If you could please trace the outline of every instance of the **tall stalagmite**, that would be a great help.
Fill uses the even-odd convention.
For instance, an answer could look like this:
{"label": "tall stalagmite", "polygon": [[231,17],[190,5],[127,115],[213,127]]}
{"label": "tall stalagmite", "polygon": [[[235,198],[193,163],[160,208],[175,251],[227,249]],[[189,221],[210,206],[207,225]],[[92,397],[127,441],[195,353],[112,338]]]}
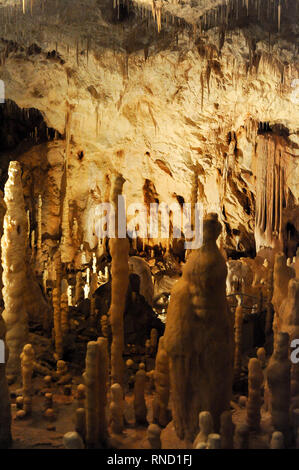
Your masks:
{"label": "tall stalagmite", "polygon": [[108,351],[107,340],[104,338],[98,338],[98,340],[89,342],[87,346],[85,373],[83,375],[86,388],[86,403],[85,407],[86,415],[86,442],[88,448],[102,448],[106,446],[107,435],[106,407],[108,375]]}
{"label": "tall stalagmite", "polygon": [[189,256],[181,279],[177,282],[172,290],[164,337],[164,345],[170,360],[170,379],[172,394],[172,409],[175,428],[179,438],[192,442],[197,432],[198,426],[197,417],[200,411],[210,411],[213,417],[216,433],[219,429],[221,412],[229,410],[232,391],[233,365],[233,326],[226,298],[226,282],[227,270],[225,261],[216,245],[216,241],[221,231],[221,225],[218,220],[217,214],[210,214],[204,219],[203,228],[203,245]]}
{"label": "tall stalagmite", "polygon": [[274,352],[269,362],[267,369],[267,380],[270,391],[270,403],[272,423],[276,431],[281,431],[288,442],[289,435],[289,418],[290,396],[290,372],[291,364],[288,356],[289,342],[289,337],[288,333],[278,333],[277,340]]}
{"label": "tall stalagmite", "polygon": [[[124,340],[124,315],[127,291],[129,280],[129,269],[128,265],[129,249],[129,242],[127,238],[119,238],[120,234],[116,226],[116,238],[109,239],[109,247],[112,260],[111,275],[112,273],[111,302],[109,314],[112,332],[111,359],[111,373],[112,383],[119,383],[123,388],[124,360],[123,362]],[[118,175],[115,180],[112,198],[115,208],[116,217],[115,218],[117,226],[118,217],[124,216],[119,212],[118,205],[118,196],[121,196],[123,185],[125,181],[121,175]]]}
{"label": "tall stalagmite", "polygon": [[3,315],[7,328],[6,339],[10,352],[7,364],[7,374],[16,375],[20,372],[20,355],[24,346],[27,342],[28,338],[28,319],[24,301],[27,285],[26,273],[27,273],[25,262],[26,256],[27,218],[25,209],[23,191],[21,179],[21,168],[18,162],[12,161],[9,166],[8,175],[8,179],[5,186],[5,194],[4,198],[7,206],[7,211],[4,220],[4,233],[1,241],[2,251],[3,281],[4,286],[3,293],[5,308]]}

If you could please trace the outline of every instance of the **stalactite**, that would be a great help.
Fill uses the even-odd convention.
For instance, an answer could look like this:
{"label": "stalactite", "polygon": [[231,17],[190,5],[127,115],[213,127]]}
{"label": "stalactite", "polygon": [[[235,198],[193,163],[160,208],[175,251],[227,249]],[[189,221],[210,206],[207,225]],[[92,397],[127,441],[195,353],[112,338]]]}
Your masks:
{"label": "stalactite", "polygon": [[288,167],[289,160],[285,149],[286,143],[282,137],[266,135],[259,135],[257,139],[257,147],[256,151],[257,159],[257,167],[256,171],[257,175],[256,184],[256,214],[255,233],[256,247],[257,251],[264,247],[282,248],[283,242],[283,226],[282,222],[286,188],[285,173]]}
{"label": "stalactite", "polygon": [[7,373],[13,375],[18,375],[20,368],[20,356],[23,346],[27,343],[28,337],[28,320],[27,313],[25,309],[25,299],[27,284],[27,271],[25,263],[26,253],[27,219],[26,215],[21,177],[21,168],[19,162],[10,162],[8,173],[8,179],[5,186],[5,194],[4,199],[7,207],[7,211],[4,218],[4,233],[1,240],[2,254],[3,278],[3,296],[5,307],[3,314],[3,318],[7,326],[6,340],[10,353],[7,364]]}

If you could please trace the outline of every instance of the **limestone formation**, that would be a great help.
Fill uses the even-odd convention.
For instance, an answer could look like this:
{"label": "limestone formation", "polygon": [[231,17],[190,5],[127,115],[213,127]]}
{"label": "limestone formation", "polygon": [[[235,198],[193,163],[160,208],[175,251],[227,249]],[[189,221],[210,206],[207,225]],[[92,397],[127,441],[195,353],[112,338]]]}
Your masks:
{"label": "limestone formation", "polygon": [[161,449],[161,437],[160,439],[161,432],[161,428],[156,424],[153,423],[149,425],[147,429],[147,437],[150,444],[151,449]]}
{"label": "limestone formation", "polygon": [[54,356],[57,361],[63,357],[63,339],[61,327],[61,307],[60,292],[58,288],[54,288],[52,293],[53,313],[54,311],[53,317],[54,315],[54,334],[55,348],[55,352]]}
{"label": "limestone formation", "polygon": [[157,354],[156,353],[158,338],[158,333],[157,329],[153,328],[151,331],[150,338],[150,342],[153,353],[153,354]]}
{"label": "limestone formation", "polygon": [[66,433],[63,438],[63,442],[65,449],[84,449],[84,444],[82,439],[80,435],[76,432],[68,432],[70,433]]}
{"label": "limestone formation", "polygon": [[101,328],[102,336],[106,338],[108,338],[109,334],[109,319],[107,315],[102,315],[101,320]]}
{"label": "limestone formation", "polygon": [[169,401],[170,390],[169,375],[169,360],[166,352],[164,348],[164,338],[160,337],[159,341],[155,367],[154,374],[155,391],[153,403],[153,415],[154,421],[162,427],[166,427],[170,420]]}
{"label": "limestone formation", "polygon": [[282,303],[284,299],[288,288],[288,284],[291,278],[295,277],[295,273],[294,270],[286,265],[286,258],[283,253],[279,253],[275,255],[274,274],[274,279],[273,277],[274,287],[272,301],[275,313],[277,317],[278,327],[279,332],[280,330],[280,308]]}
{"label": "limestone formation", "polygon": [[86,416],[85,409],[83,408],[77,408],[76,411],[76,422],[75,429],[78,434],[79,434],[83,441],[85,441],[86,435]]}
{"label": "limestone formation", "polygon": [[85,406],[86,414],[86,443],[88,448],[102,448],[106,446],[107,436],[106,406],[107,394],[108,370],[108,357],[107,340],[104,338],[98,338],[97,342],[93,341],[88,343],[86,357],[86,367],[84,375],[86,390],[86,402]]}
{"label": "limestone formation", "polygon": [[0,449],[7,448],[10,446],[12,437],[11,436],[11,419],[10,398],[8,386],[6,378],[6,362],[8,358],[8,349],[6,343],[4,342],[6,330],[5,323],[2,317],[2,315],[0,312],[0,355],[4,358],[4,362],[0,362]]}
{"label": "limestone formation", "polygon": [[276,431],[272,434],[270,445],[270,449],[284,449],[284,436],[282,432]]}
{"label": "limestone formation", "polygon": [[266,366],[266,352],[264,348],[262,347],[257,349],[257,357],[260,363],[261,368],[264,369]]}
{"label": "limestone formation", "polygon": [[170,303],[168,309],[164,343],[170,362],[170,381],[172,393],[172,410],[175,427],[178,437],[192,442],[195,437],[198,423],[196,418],[200,411],[210,411],[213,417],[215,427],[215,431],[219,430],[221,413],[229,408],[232,391],[233,361],[233,332],[232,321],[226,299],[226,280],[227,270],[225,262],[216,244],[217,239],[221,231],[221,227],[216,214],[209,214],[205,219],[203,225],[203,246],[190,255],[185,266],[182,277],[174,286],[172,290]]}
{"label": "limestone formation", "polygon": [[247,413],[247,423],[250,430],[258,431],[260,428],[261,413],[260,410],[262,402],[261,399],[261,388],[263,383],[264,377],[261,366],[259,360],[255,358],[251,358],[249,362],[248,369],[248,390]]}
{"label": "limestone formation", "polygon": [[120,385],[114,382],[111,387],[111,399],[109,408],[110,412],[110,419],[111,429],[113,433],[119,434],[123,431],[124,427],[124,404],[123,393],[122,389]]}
{"label": "limestone formation", "polygon": [[[280,313],[280,327],[281,331],[289,334],[290,339],[290,343],[295,339],[299,339],[299,279],[290,279],[288,287],[288,295],[282,303]],[[299,408],[299,364],[292,362],[291,369],[291,409]]]}
{"label": "limestone formation", "polygon": [[235,449],[248,449],[249,441],[249,429],[247,425],[245,424],[240,424],[236,426],[236,427],[234,439],[234,445]]}
{"label": "limestone formation", "polygon": [[[111,357],[111,375],[112,383],[118,383],[123,387],[124,363],[123,359],[124,341],[124,314],[127,290],[129,282],[129,270],[128,265],[129,243],[127,238],[118,238],[118,230],[117,232],[117,238],[113,238],[109,240],[109,247],[112,259],[111,273],[112,275],[111,298],[111,303],[108,315],[110,319],[112,334]],[[121,196],[123,185],[125,181],[120,174],[116,178],[113,191],[112,200],[116,209],[116,220],[118,220],[118,197]]]}
{"label": "limestone formation", "polygon": [[224,449],[233,449],[234,445],[234,434],[235,426],[232,420],[232,415],[231,411],[227,410],[227,411],[222,412],[220,421],[221,423],[220,429],[221,441],[221,448]]}
{"label": "limestone formation", "polygon": [[205,448],[210,449],[221,449],[221,437],[219,434],[213,433],[208,436],[207,447]]}
{"label": "limestone formation", "polygon": [[278,333],[276,346],[267,368],[267,381],[270,392],[270,406],[272,423],[276,431],[279,431],[283,433],[286,440],[288,441],[289,435],[289,420],[290,398],[290,368],[291,366],[288,355],[289,341],[289,335],[286,333]]}
{"label": "limestone formation", "polygon": [[67,292],[63,292],[61,295],[60,302],[60,314],[61,332],[62,336],[66,335],[68,333],[69,329],[68,309],[68,297]]}
{"label": "limestone formation", "polygon": [[76,275],[76,279],[75,296],[75,305],[78,305],[84,298],[84,283],[81,270],[80,272],[79,270]]}
{"label": "limestone formation", "polygon": [[28,338],[28,318],[24,302],[27,285],[26,273],[27,273],[25,262],[26,256],[26,248],[27,222],[21,178],[21,168],[19,163],[12,161],[9,166],[8,175],[8,179],[5,186],[5,194],[4,199],[7,207],[7,211],[4,218],[4,232],[1,240],[2,254],[3,278],[3,296],[5,307],[3,314],[3,318],[6,324],[6,341],[10,352],[6,366],[7,374],[16,375],[20,372],[20,355],[24,346],[27,342]]}
{"label": "limestone formation", "polygon": [[238,378],[240,374],[242,365],[242,336],[243,314],[243,309],[242,307],[239,303],[238,305],[235,312],[235,339],[234,362],[234,375],[237,379]]}
{"label": "limestone formation", "polygon": [[32,382],[32,377],[34,369],[35,355],[34,349],[31,344],[26,344],[23,349],[23,351],[21,354],[21,366],[22,376],[23,394],[24,400],[27,399],[27,409],[29,406],[29,400],[31,403],[33,391]]}
{"label": "limestone formation", "polygon": [[136,374],[135,378],[134,391],[134,400],[135,420],[137,424],[147,424],[147,409],[145,399],[145,392],[147,377],[145,370],[145,365],[142,363],[139,364],[139,369]]}
{"label": "limestone formation", "polygon": [[203,411],[199,413],[198,421],[200,431],[196,437],[193,443],[193,448],[197,448],[198,444],[204,442],[202,443],[207,443],[208,441],[208,436],[213,433],[213,421],[212,417],[210,413],[206,411]]}
{"label": "limestone formation", "polygon": [[84,408],[84,406],[86,395],[86,388],[84,384],[79,384],[77,387],[77,396],[78,408]]}

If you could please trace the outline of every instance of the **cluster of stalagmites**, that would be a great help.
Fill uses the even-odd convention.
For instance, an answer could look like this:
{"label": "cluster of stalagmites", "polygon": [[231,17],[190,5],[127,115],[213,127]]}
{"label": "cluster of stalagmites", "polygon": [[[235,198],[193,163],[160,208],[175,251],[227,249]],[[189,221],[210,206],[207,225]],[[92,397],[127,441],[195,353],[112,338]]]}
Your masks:
{"label": "cluster of stalagmites", "polygon": [[[92,267],[84,262],[76,272],[74,285],[69,286],[60,248],[54,249],[52,260],[46,266],[42,282],[46,291],[51,278],[53,317],[46,311],[42,322],[45,328],[52,327],[52,338],[57,369],[52,372],[39,363],[35,349],[29,342],[29,335],[26,294],[28,287],[28,256],[30,232],[24,202],[19,163],[11,162],[4,197],[6,208],[2,241],[3,293],[5,309],[0,319],[0,339],[5,342],[5,364],[0,364],[0,447],[8,447],[11,441],[9,393],[6,374],[10,382],[21,383],[22,391],[16,399],[16,419],[29,419],[35,406],[34,373],[44,375],[44,393],[43,418],[50,423],[58,419],[55,391],[59,390],[76,402],[75,429],[64,435],[63,444],[66,448],[103,448],[114,445],[124,434],[132,414],[136,427],[145,428],[149,448],[156,449],[163,447],[163,435],[174,427],[177,439],[184,442],[184,446],[196,449],[245,449],[251,446],[251,436],[265,432],[264,413],[270,413],[272,428],[267,428],[268,438],[267,446],[271,448],[294,447],[299,441],[297,434],[299,422],[299,365],[290,361],[291,342],[299,337],[299,280],[298,257],[290,263],[281,252],[267,259],[258,256],[253,260],[244,259],[226,262],[217,245],[217,239],[221,232],[221,225],[216,214],[206,215],[203,225],[203,245],[189,254],[181,277],[173,287],[168,308],[165,331],[163,336],[153,327],[140,355],[136,345],[130,345],[131,358],[127,356],[128,347],[125,343],[125,313],[131,266],[139,262],[129,257],[129,243],[127,239],[117,238],[109,240],[109,252],[111,256],[111,306],[100,318],[101,336],[96,335],[86,346],[85,370],[74,394],[73,373],[64,360],[65,345],[72,322],[71,309],[89,298],[91,325],[96,321],[96,303],[92,299],[100,281],[97,271],[95,254]],[[243,343],[244,314],[248,305],[254,315],[266,310],[265,348],[261,347],[248,358],[244,358]],[[248,376],[248,397],[241,396],[236,406],[243,418],[235,423],[233,384],[242,379],[245,369]],[[117,175],[112,193],[112,201],[118,211],[117,201],[122,192],[124,181],[121,175]],[[41,223],[42,202],[39,198],[37,250],[42,250]],[[142,282],[149,283],[148,272]]]}

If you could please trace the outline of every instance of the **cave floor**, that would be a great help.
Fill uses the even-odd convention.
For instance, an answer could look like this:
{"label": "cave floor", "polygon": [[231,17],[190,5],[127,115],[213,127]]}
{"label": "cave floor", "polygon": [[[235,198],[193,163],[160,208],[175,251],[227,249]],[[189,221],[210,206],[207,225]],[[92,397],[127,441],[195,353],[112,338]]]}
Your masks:
{"label": "cave floor", "polygon": [[[78,405],[75,393],[78,384],[83,382],[80,376],[73,378],[72,392],[70,396],[64,394],[63,386],[54,385],[51,389],[45,389],[42,379],[38,376],[34,380],[35,394],[33,398],[32,415],[21,419],[16,418],[17,407],[14,399],[21,393],[17,385],[11,385],[12,407],[12,426],[13,442],[12,449],[63,449],[63,434],[75,430],[75,411]],[[126,424],[124,432],[120,435],[110,434],[109,447],[115,449],[150,449],[147,439],[147,426],[136,426],[134,422],[133,393],[129,392],[126,396],[126,408],[125,412]],[[268,448],[269,439],[268,437],[271,430],[270,415],[262,409],[262,416],[261,431],[257,433],[250,433],[249,448],[254,449]],[[187,448],[186,444],[177,438],[174,429],[172,421],[161,433],[162,449],[182,449]],[[49,421],[43,416],[44,404],[44,393],[51,391],[53,395],[53,408],[55,412],[55,421]],[[239,406],[237,401],[232,401],[234,424],[246,423],[246,409]],[[148,422],[152,421],[151,412],[153,395],[147,392],[146,399],[148,410]]]}

